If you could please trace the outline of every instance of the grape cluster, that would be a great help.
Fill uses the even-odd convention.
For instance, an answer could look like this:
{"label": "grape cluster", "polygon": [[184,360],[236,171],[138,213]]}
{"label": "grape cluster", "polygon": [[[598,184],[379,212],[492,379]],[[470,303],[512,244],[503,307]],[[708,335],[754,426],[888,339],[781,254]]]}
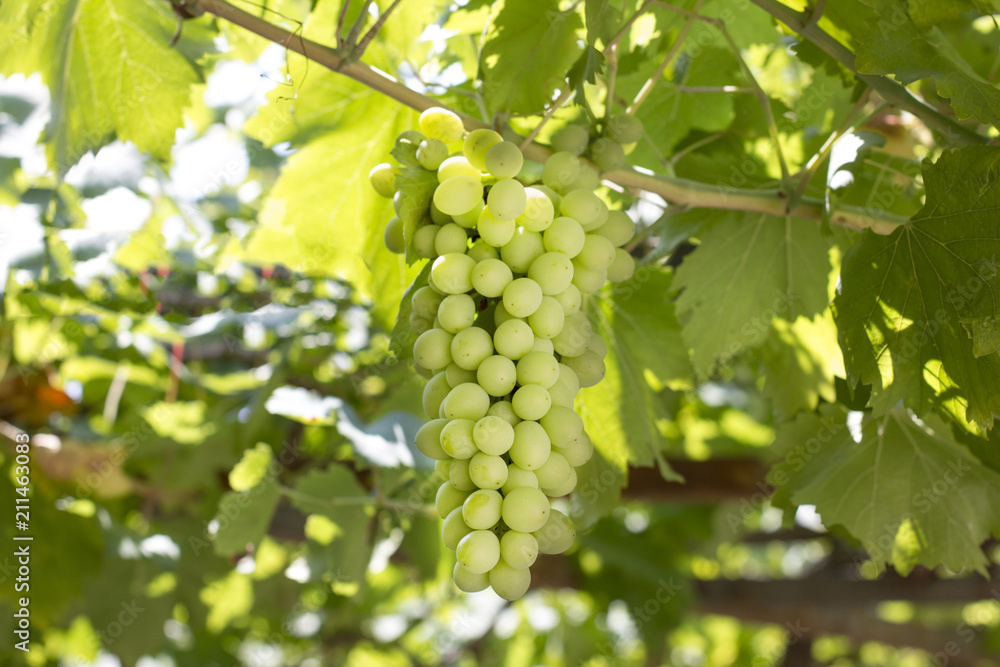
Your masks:
{"label": "grape cluster", "polygon": [[[420,168],[436,172],[438,181],[425,220],[408,240],[417,256],[433,260],[426,285],[412,293],[410,325],[417,337],[413,347],[414,366],[427,378],[422,405],[431,419],[416,434],[417,449],[436,461],[436,471],[445,478],[435,497],[443,542],[458,555],[453,577],[459,589],[472,593],[489,587],[508,600],[520,599],[530,585],[530,568],[539,553],[558,554],[571,547],[576,535],[572,520],[550,505],[550,499],[568,495],[578,482],[575,468],[588,461],[594,448],[573,405],[578,391],[603,379],[606,346],[582,310],[584,299],[607,282],[629,279],[635,269],[632,257],[620,247],[634,236],[634,224],[624,212],[611,210],[593,191],[599,183],[599,173],[570,151],[555,152],[539,170],[526,163],[518,146],[488,128],[465,133],[460,119],[445,109],[429,109],[420,116],[420,131],[403,132],[398,141],[414,144]],[[383,163],[370,173],[374,188],[402,208],[403,192],[394,192],[397,167]],[[401,221],[395,217],[386,225],[385,240],[391,251],[404,252]]]}

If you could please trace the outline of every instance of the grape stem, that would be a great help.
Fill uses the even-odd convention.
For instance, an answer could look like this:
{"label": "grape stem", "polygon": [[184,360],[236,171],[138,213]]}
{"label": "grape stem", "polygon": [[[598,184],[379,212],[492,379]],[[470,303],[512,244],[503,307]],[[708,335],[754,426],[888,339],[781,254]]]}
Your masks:
{"label": "grape stem", "polygon": [[[785,194],[778,190],[763,190],[739,188],[729,184],[711,184],[680,178],[671,178],[631,169],[620,169],[602,174],[602,178],[627,188],[635,188],[657,194],[669,202],[697,208],[739,210],[811,220],[822,220],[825,213],[824,203],[820,199],[804,198],[790,208]],[[358,61],[349,62],[341,51],[305,38],[234,6],[225,0],[196,0],[196,4],[188,2],[194,15],[208,13],[231,22],[303,56],[325,67],[355,80],[418,111],[443,106],[439,101],[412,90],[387,74]],[[859,230],[870,229],[879,234],[890,234],[899,226],[907,222],[906,218],[877,208],[845,206],[830,212],[830,223]],[[526,158],[542,163],[552,152],[549,148],[538,144],[529,144],[524,151]],[[455,111],[468,130],[490,127],[486,123],[459,111]]]}

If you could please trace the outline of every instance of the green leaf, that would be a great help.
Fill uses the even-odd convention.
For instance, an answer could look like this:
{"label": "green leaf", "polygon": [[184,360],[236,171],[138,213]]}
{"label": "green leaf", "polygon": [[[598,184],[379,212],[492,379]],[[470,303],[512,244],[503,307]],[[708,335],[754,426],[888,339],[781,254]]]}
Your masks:
{"label": "green leaf", "polygon": [[[946,431],[933,431],[900,408],[878,418],[865,419],[859,441],[855,442],[846,423],[846,410],[830,408],[821,415],[805,414],[780,429],[774,446],[787,451],[784,462],[774,468],[769,478],[796,504],[814,504],[827,526],[840,525],[858,539],[876,562],[890,560],[897,538],[909,561],[932,567],[943,565],[955,571],[971,569],[985,573],[986,558],[979,545],[1000,530],[1000,475],[986,467]],[[896,538],[905,521],[909,523],[904,537]]]}
{"label": "green leaf", "polygon": [[496,16],[483,46],[480,64],[486,102],[490,109],[516,113],[534,114],[542,112],[554,96],[556,89],[564,89],[567,72],[581,53],[577,40],[577,30],[582,26],[579,14],[560,12],[558,0],[507,0]]}
{"label": "green leaf", "polygon": [[775,412],[782,420],[791,418],[799,411],[810,411],[816,408],[820,398],[831,403],[836,402],[835,376],[844,376],[843,358],[837,339],[837,330],[830,311],[825,312],[813,318],[800,317],[791,323],[781,318],[775,318],[772,323],[772,331],[767,341],[759,350],[766,369],[763,393],[771,398]]}
{"label": "green leaf", "polygon": [[986,3],[975,0],[937,0],[930,2],[923,0],[907,0],[908,13],[914,24],[922,31],[945,22],[964,19],[969,13],[993,13],[986,7]]}
{"label": "green leaf", "polygon": [[214,538],[214,550],[216,554],[223,556],[243,553],[249,545],[255,544],[262,539],[269,525],[280,498],[280,491],[277,484],[273,479],[244,492],[228,492],[222,496],[215,518],[219,525],[218,531]]}
{"label": "green leaf", "polygon": [[873,385],[872,405],[881,413],[890,410],[899,400],[922,415],[937,401],[954,401],[967,418],[991,427],[994,412],[1000,411],[1000,361],[995,354],[999,340],[995,332],[1000,311],[1000,233],[994,215],[1000,204],[1000,148],[971,147],[943,154],[936,164],[925,163],[926,205],[905,225],[886,237],[868,232],[844,257],[841,290],[834,304],[849,381]]}
{"label": "green leaf", "polygon": [[663,439],[657,428],[657,419],[665,416],[665,407],[658,393],[665,385],[677,388],[689,385],[692,374],[685,347],[680,339],[680,326],[674,314],[671,286],[672,273],[655,268],[640,270],[630,281],[617,285],[595,310],[596,330],[607,342],[608,352],[605,362],[607,374],[599,384],[583,390],[577,400],[577,406],[595,446],[613,466],[623,469],[630,464],[648,466],[659,460]]}
{"label": "green leaf", "polygon": [[207,418],[207,407],[204,401],[189,401],[185,402],[159,402],[143,410],[142,414],[159,436],[169,439],[181,444],[190,445],[198,445],[216,431],[216,423]]}
{"label": "green leaf", "polygon": [[218,634],[232,622],[247,615],[253,607],[254,595],[252,582],[249,577],[234,570],[224,577],[212,582],[201,591],[200,599],[209,609],[206,626],[210,632]]}
{"label": "green leaf", "polygon": [[938,28],[932,28],[922,34],[907,14],[907,0],[862,0],[879,14],[881,18],[868,20],[865,33],[854,35],[858,43],[855,63],[858,73],[893,75],[905,85],[928,77],[935,81],[939,95],[949,99],[959,119],[973,117],[987,124],[1000,124],[1000,90],[972,69]]}
{"label": "green leaf", "polygon": [[[175,130],[183,125],[183,111],[189,104],[192,86],[202,81],[202,71],[195,61],[202,53],[200,46],[187,40],[176,47],[170,46],[178,21],[168,3],[155,0],[34,0],[27,2],[8,2],[0,11],[0,22],[13,37],[0,46],[0,60],[4,74],[40,72],[52,95],[52,113],[48,135],[50,163],[62,174],[88,152],[97,150],[114,137],[132,142],[142,151],[162,161],[169,161]],[[192,25],[183,32],[205,38],[205,28]]]}
{"label": "green leaf", "polygon": [[436,173],[419,167],[403,164],[400,168],[395,180],[395,184],[402,197],[399,216],[403,223],[403,234],[406,251],[406,261],[411,264],[420,260],[412,251],[412,243],[415,231],[420,224],[430,222],[428,214],[433,194],[439,184]]}
{"label": "green leaf", "polygon": [[621,0],[585,0],[585,20],[587,36],[587,42],[592,48],[600,39],[605,45],[612,39],[622,22],[622,8],[626,3]]}
{"label": "green leaf", "polygon": [[244,451],[240,460],[229,473],[229,484],[234,491],[241,492],[251,489],[263,479],[273,458],[273,453],[271,447],[265,443],[261,442]]}
{"label": "green leaf", "polygon": [[829,241],[821,235],[818,223],[789,218],[782,219],[760,214],[733,212],[705,213],[698,211],[691,214],[708,218],[707,228],[699,236],[702,244],[684,260],[677,272],[676,288],[684,289],[677,300],[677,315],[684,323],[683,340],[692,351],[695,371],[709,376],[717,364],[728,365],[742,350],[762,344],[770,334],[771,322],[778,316],[791,321],[800,315],[810,317],[827,309],[830,266],[828,254]]}

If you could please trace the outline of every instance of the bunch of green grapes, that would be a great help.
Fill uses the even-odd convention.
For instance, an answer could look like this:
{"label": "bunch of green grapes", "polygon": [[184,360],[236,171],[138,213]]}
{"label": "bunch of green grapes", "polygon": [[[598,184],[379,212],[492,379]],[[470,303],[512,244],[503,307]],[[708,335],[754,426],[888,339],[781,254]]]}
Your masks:
{"label": "bunch of green grapes", "polygon": [[[606,347],[583,312],[586,298],[610,280],[626,280],[634,271],[634,259],[620,247],[634,237],[635,225],[624,212],[610,210],[593,191],[599,181],[594,169],[569,152],[555,152],[539,170],[526,165],[519,147],[488,128],[465,133],[458,117],[445,109],[429,109],[420,116],[420,132],[409,131],[400,139],[417,144],[416,157],[423,169],[436,171],[438,183],[424,221],[409,241],[416,254],[432,260],[427,285],[412,293],[410,324],[417,337],[413,347],[414,366],[428,379],[422,401],[430,420],[415,435],[418,449],[436,462],[436,470],[444,479],[435,498],[443,543],[457,555],[453,578],[460,589],[471,593],[489,587],[508,600],[520,599],[530,585],[530,568],[539,553],[558,554],[572,546],[576,532],[572,521],[549,502],[572,492],[577,483],[576,467],[588,462],[594,448],[573,405],[577,392],[602,380]],[[371,170],[371,181],[380,195],[401,199],[394,189],[396,168],[386,163]],[[395,217],[386,227],[387,246],[402,253],[401,223]]]}
{"label": "bunch of green grapes", "polygon": [[578,125],[567,125],[553,136],[552,145],[558,151],[570,153],[579,156],[587,153],[594,163],[603,171],[612,171],[623,167],[626,152],[644,135],[644,129],[640,120],[629,114],[621,114],[610,118],[606,125],[604,135],[592,139],[588,128]]}

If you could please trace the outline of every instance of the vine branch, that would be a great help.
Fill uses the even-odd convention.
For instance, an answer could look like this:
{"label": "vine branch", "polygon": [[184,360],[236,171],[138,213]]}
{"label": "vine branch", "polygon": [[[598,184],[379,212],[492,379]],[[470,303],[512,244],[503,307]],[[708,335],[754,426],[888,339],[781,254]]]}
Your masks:
{"label": "vine branch", "polygon": [[[743,189],[723,184],[708,184],[681,178],[670,178],[632,169],[620,169],[603,174],[604,179],[624,187],[645,190],[658,195],[669,202],[697,208],[729,209],[814,220],[823,220],[825,209],[823,201],[806,197],[790,208],[783,193],[778,190],[761,190]],[[350,62],[341,51],[305,38],[234,6],[225,0],[189,0],[186,4],[197,15],[207,13],[231,22],[305,57],[331,70],[342,74],[418,111],[441,106],[439,101],[412,90],[387,74],[358,61]],[[879,209],[845,206],[831,213],[831,223],[859,230],[870,229],[877,233],[889,234],[907,219]],[[552,152],[547,147],[537,144],[525,146],[525,158],[543,162]],[[455,111],[467,129],[489,128],[488,124],[459,111]]]}

